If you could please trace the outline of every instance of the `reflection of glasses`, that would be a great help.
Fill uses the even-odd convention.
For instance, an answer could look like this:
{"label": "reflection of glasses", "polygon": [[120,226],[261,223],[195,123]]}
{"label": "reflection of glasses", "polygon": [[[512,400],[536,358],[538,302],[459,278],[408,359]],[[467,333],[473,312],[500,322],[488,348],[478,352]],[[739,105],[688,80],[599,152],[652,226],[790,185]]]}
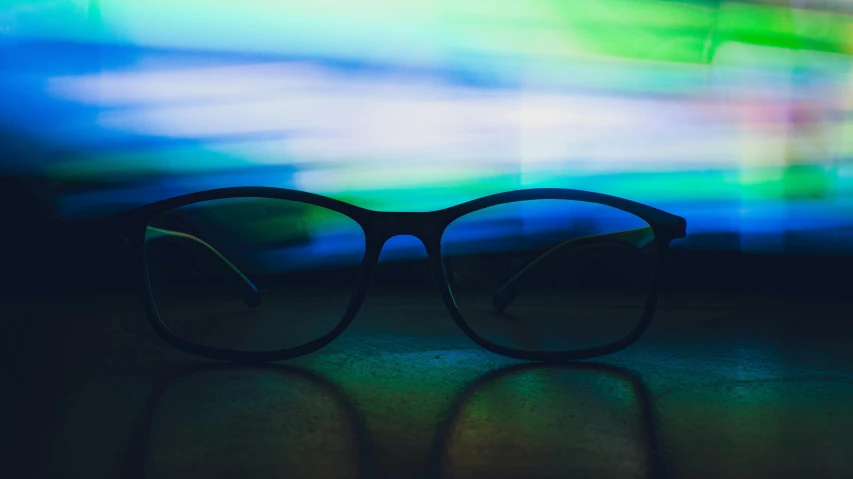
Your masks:
{"label": "reflection of glasses", "polygon": [[654,316],[662,261],[672,239],[685,237],[686,220],[649,206],[607,195],[568,189],[529,189],[496,194],[440,210],[428,212],[386,212],[369,210],[312,193],[273,188],[237,187],[193,193],[144,206],[115,216],[116,225],[137,251],[146,308],[155,330],[171,345],[191,353],[224,360],[256,362],[281,360],[307,354],[327,345],[351,323],[366,296],[384,243],[396,235],[413,235],[424,243],[438,290],[454,321],[473,341],[492,352],[519,359],[557,361],[587,358],[615,352],[638,340]]}
{"label": "reflection of glasses", "polygon": [[[459,392],[438,427],[430,451],[425,477],[456,477],[455,471],[464,470],[465,477],[488,477],[497,475],[489,472],[511,469],[516,471],[515,477],[527,476],[517,472],[549,470],[552,477],[589,476],[626,476],[628,471],[622,468],[629,463],[632,471],[644,466],[645,477],[669,477],[666,460],[659,452],[660,444],[655,402],[646,384],[630,370],[616,366],[588,362],[562,365],[547,365],[531,363],[517,364],[491,371],[479,377]],[[632,429],[625,421],[620,408],[637,409],[638,435],[631,434],[629,441],[613,441],[608,448],[586,449],[578,446],[579,437],[594,423],[597,436],[605,437],[608,425],[627,432]],[[628,461],[604,461],[596,452],[604,451],[612,458],[613,448],[622,447],[624,456],[634,458]],[[575,414],[591,401],[606,407],[589,409],[589,414]],[[596,414],[622,418],[618,422],[596,419]],[[483,409],[490,411],[495,420],[481,421]],[[473,424],[479,434],[467,434]],[[544,387],[517,387],[523,385],[548,385]],[[616,394],[620,401],[606,400]],[[501,416],[500,410],[513,411]],[[519,441],[519,433],[526,439]]]}

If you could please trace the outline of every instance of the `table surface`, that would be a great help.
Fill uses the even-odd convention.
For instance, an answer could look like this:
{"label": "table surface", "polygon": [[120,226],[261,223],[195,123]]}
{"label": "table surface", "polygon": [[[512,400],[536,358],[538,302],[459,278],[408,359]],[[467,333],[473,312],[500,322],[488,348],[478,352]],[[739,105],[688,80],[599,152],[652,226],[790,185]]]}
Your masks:
{"label": "table surface", "polygon": [[414,288],[404,292],[375,288],[349,330],[323,350],[299,359],[252,368],[194,358],[169,348],[149,327],[136,297],[124,294],[24,297],[3,301],[11,378],[20,387],[6,388],[17,460],[29,469],[23,477],[149,478],[360,477],[536,478],[541,477],[853,477],[853,354],[851,350],[851,302],[834,299],[684,293],[665,295],[649,333],[633,347],[599,359],[555,367],[506,359],[478,348],[455,326],[434,290]]}

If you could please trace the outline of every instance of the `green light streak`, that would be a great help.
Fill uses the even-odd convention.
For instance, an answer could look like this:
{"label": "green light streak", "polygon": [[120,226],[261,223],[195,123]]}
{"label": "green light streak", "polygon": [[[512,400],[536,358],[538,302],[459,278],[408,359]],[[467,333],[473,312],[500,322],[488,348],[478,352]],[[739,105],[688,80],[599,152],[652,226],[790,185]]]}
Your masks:
{"label": "green light streak", "polygon": [[477,54],[529,60],[597,56],[675,62],[708,63],[717,45],[733,41],[779,47],[845,53],[853,53],[853,17],[833,12],[796,9],[783,6],[726,2],[719,5],[655,0],[586,0],[582,2],[539,0],[521,3],[508,0],[481,0],[466,2],[411,0],[400,1],[378,0],[352,2],[343,0],[285,1],[256,0],[225,5],[193,0],[150,0],[142,3],[113,0],[59,6],[46,2],[33,4],[32,0],[19,0],[0,7],[8,32],[14,35],[125,42],[146,45],[249,51],[284,52],[294,49],[332,54],[349,52],[371,57],[416,58],[420,61],[441,62],[460,55]]}

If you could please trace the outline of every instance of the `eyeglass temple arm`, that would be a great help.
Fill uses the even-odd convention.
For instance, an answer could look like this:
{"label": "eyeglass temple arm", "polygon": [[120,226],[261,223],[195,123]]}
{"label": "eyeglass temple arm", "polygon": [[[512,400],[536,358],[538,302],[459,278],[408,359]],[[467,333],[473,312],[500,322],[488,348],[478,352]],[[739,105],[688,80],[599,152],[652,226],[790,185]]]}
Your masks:
{"label": "eyeglass temple arm", "polygon": [[230,270],[238,281],[241,294],[246,305],[250,308],[254,308],[260,305],[265,291],[258,288],[245,274],[223,255],[211,245],[198,237],[189,234],[176,231],[148,226],[147,231],[156,235],[145,239],[175,238],[189,241],[200,246],[206,251],[212,254]]}
{"label": "eyeglass temple arm", "polygon": [[501,312],[513,302],[519,292],[519,287],[525,277],[546,265],[550,265],[561,257],[571,253],[575,253],[580,250],[605,244],[622,243],[630,244],[639,248],[643,248],[654,243],[639,244],[650,234],[653,239],[653,232],[651,226],[637,229],[605,234],[588,236],[570,240],[551,248],[528,264],[504,283],[492,296],[492,305],[497,312]]}

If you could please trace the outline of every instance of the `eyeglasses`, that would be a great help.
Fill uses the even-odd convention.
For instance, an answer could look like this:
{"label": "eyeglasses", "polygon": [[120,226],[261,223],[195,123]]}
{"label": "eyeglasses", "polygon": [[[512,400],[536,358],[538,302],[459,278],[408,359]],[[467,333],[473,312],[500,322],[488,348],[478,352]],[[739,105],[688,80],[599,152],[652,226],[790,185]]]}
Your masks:
{"label": "eyeglasses", "polygon": [[187,352],[211,358],[243,362],[279,361],[311,353],[330,343],[353,321],[367,294],[385,241],[397,235],[412,235],[423,242],[438,291],[453,320],[471,340],[491,352],[519,359],[555,362],[594,357],[618,351],[637,341],[654,317],[663,261],[672,239],[685,237],[685,219],[634,201],[597,193],[566,189],[530,189],[499,193],[432,212],[387,212],[370,210],[313,193],[265,187],[235,187],[192,193],[137,208],[113,217],[114,225],[134,248],[145,309],[155,330],[169,344]]}

